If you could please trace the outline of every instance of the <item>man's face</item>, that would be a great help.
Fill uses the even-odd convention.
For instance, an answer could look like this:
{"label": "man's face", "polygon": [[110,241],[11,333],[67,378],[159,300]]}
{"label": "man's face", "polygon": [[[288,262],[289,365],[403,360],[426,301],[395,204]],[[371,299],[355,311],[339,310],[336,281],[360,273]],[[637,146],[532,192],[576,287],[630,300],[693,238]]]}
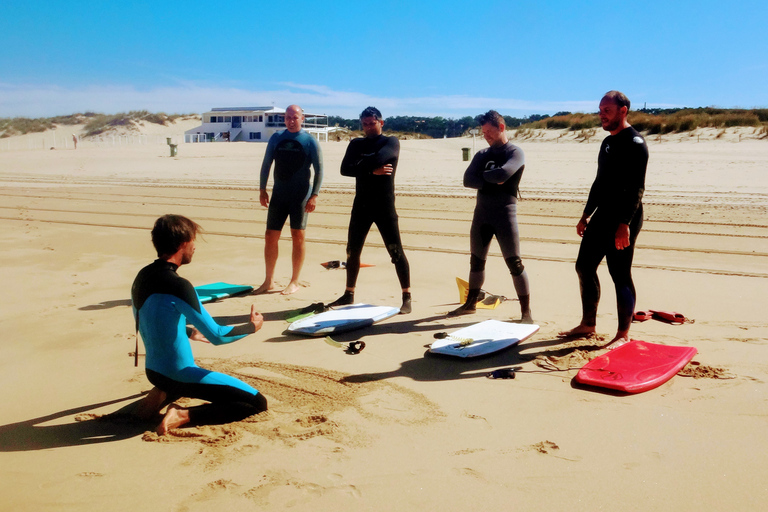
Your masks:
{"label": "man's face", "polygon": [[286,110],[284,123],[289,132],[295,133],[301,130],[302,122],[303,124],[304,117],[300,110],[290,107]]}
{"label": "man's face", "polygon": [[626,107],[619,107],[611,98],[603,98],[600,103],[599,108],[599,116],[601,123],[603,129],[609,132],[613,132],[623,125],[624,118],[626,117]]}
{"label": "man's face", "polygon": [[186,242],[182,245],[183,252],[182,253],[182,259],[181,264],[187,264],[191,262],[196,248],[195,245],[195,240],[193,240]]}
{"label": "man's face", "polygon": [[482,125],[482,129],[483,135],[485,139],[490,146],[497,146],[503,144],[503,139],[505,131],[505,126],[501,123],[499,127],[492,126],[494,125],[490,123]]}
{"label": "man's face", "polygon": [[366,137],[375,137],[381,135],[384,122],[383,120],[378,120],[372,116],[370,117],[362,117],[361,122],[363,131]]}

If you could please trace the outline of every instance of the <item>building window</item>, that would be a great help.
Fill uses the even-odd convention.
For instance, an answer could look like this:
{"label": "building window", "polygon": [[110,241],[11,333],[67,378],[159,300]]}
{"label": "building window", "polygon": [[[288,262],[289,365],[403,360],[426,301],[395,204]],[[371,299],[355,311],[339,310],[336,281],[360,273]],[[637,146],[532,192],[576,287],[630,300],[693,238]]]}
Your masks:
{"label": "building window", "polygon": [[259,115],[258,118],[258,122],[263,122],[263,115]]}
{"label": "building window", "polygon": [[261,132],[250,132],[250,134],[249,136],[250,140],[261,140]]}
{"label": "building window", "polygon": [[225,116],[224,119],[223,123],[224,122],[228,123],[232,121],[232,120],[231,116]]}

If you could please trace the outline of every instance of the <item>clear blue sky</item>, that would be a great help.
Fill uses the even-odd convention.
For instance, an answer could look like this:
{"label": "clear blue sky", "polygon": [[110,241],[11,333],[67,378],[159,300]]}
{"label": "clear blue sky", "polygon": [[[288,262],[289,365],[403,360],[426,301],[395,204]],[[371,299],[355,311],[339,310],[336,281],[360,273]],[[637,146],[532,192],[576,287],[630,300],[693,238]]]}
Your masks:
{"label": "clear blue sky", "polygon": [[601,95],[612,88],[624,91],[637,108],[683,106],[768,107],[768,1],[571,1],[322,1],[149,1],[5,0],[0,5],[0,116],[48,116],[87,111],[110,113],[142,109],[172,113],[204,112],[212,107],[301,104],[308,112],[355,117],[366,105],[378,106],[385,115],[473,116],[490,108],[514,116],[561,111],[594,111]]}

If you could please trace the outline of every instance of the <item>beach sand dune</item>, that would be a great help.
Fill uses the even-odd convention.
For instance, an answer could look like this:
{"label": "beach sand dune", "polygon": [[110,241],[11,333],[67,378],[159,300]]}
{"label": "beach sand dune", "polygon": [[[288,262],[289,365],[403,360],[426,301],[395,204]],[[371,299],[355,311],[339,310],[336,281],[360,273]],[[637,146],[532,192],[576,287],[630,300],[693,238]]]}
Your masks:
{"label": "beach sand dune", "polygon": [[[768,324],[764,313],[768,279],[768,143],[756,139],[651,140],[645,222],[634,260],[639,309],[677,310],[695,321],[678,327],[655,321],[632,324],[632,338],[698,348],[694,364],[660,388],[633,397],[576,388],[571,382],[578,368],[597,354],[616,329],[615,297],[606,268],[600,268],[603,291],[595,339],[563,342],[555,334],[578,323],[580,309],[574,264],[579,241],[574,229],[595,170],[599,135],[588,142],[518,140],[527,157],[519,212],[523,258],[531,279],[533,313],[541,331],[518,347],[479,360],[459,361],[425,354],[435,332],[450,331],[484,319],[517,319],[520,309],[514,299],[470,317],[446,318],[459,301],[455,278],[468,274],[468,231],[475,199],[461,185],[461,148],[472,145],[471,139],[403,141],[397,180],[400,224],[413,276],[414,312],[335,338],[342,342],[365,340],[365,351],[353,356],[320,340],[286,335],[286,313],[318,301],[330,302],[344,290],[344,271],[323,269],[320,262],[345,258],[346,232],[354,186],[337,171],[347,143],[323,143],[327,183],[307,229],[308,252],[299,293],[236,297],[208,305],[209,312],[223,321],[241,321],[252,303],[267,319],[261,332],[226,347],[192,346],[201,365],[246,379],[268,397],[271,411],[230,425],[189,427],[159,438],[152,430],[156,422],[140,423],[125,415],[150,385],[133,362],[134,330],[129,297],[135,272],[155,257],[148,235],[154,219],[167,212],[188,215],[206,228],[193,262],[179,271],[196,285],[219,281],[257,285],[263,278],[263,235],[266,212],[258,203],[258,172],[264,144],[183,144],[174,159],[163,145],[87,146],[68,151],[0,151],[0,274],[4,292],[0,304],[0,384],[8,396],[0,411],[0,491],[7,509],[209,510],[212,506],[243,510],[472,510],[485,507],[531,510],[757,510],[768,497],[765,428],[768,411]],[[371,231],[362,260],[375,266],[361,270],[356,299],[373,304],[399,305],[400,286],[377,231]],[[495,242],[488,263],[485,289],[515,299],[511,281]],[[283,240],[277,271],[278,287],[289,282],[289,241]],[[521,366],[515,380],[487,380],[489,370]]]}

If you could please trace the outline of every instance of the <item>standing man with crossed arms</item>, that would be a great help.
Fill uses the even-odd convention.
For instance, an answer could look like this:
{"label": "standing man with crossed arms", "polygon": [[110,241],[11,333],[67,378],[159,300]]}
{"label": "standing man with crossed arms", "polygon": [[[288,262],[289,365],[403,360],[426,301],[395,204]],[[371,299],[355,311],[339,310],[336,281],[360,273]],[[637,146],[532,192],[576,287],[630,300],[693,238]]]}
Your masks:
{"label": "standing man with crossed arms", "polygon": [[341,165],[341,175],[356,178],[356,193],[351,215],[348,233],[346,277],[346,289],[343,295],[328,306],[332,307],[353,304],[355,288],[360,266],[360,258],[367,235],[373,223],[376,224],[395,267],[402,291],[402,305],[400,309],[401,314],[411,313],[410,274],[409,263],[404,253],[399,230],[398,217],[395,207],[394,179],[399,157],[399,140],[395,137],[387,137],[382,134],[384,122],[380,111],[374,107],[368,107],[359,115],[365,137],[351,140]]}
{"label": "standing man with crossed arms", "polygon": [[645,139],[626,121],[631,101],[620,91],[608,91],[599,104],[599,115],[602,128],[611,133],[603,141],[599,153],[597,175],[591,189],[582,216],[577,225],[577,233],[582,239],[576,263],[576,271],[579,278],[582,306],[582,318],[580,324],[571,330],[559,333],[563,337],[584,337],[595,333],[600,290],[597,269],[604,256],[615,287],[617,300],[618,328],[616,335],[608,345],[619,346],[629,341],[629,331],[636,301],[636,293],[631,273],[635,242],[643,223],[642,199],[644,192],[646,171],[649,154]]}
{"label": "standing man with crossed arms", "polygon": [[[292,274],[290,284],[280,293],[287,295],[294,293],[299,289],[299,277],[305,256],[305,231],[308,215],[315,210],[319,191],[322,183],[323,175],[322,153],[317,142],[309,133],[301,129],[304,119],[303,110],[297,105],[291,105],[286,109],[285,116],[286,130],[274,133],[268,143],[260,174],[260,204],[268,209],[264,248],[266,272],[265,279],[261,286],[255,290],[255,294],[264,293],[274,288],[274,274],[278,253],[278,242],[286,219],[290,217],[290,226],[292,241]],[[266,188],[273,160],[275,164],[274,181],[271,201]],[[314,167],[314,180],[310,189],[310,166]]]}
{"label": "standing man with crossed arms", "polygon": [[533,324],[530,306],[530,295],[528,277],[520,257],[519,234],[516,215],[518,188],[525,165],[523,151],[508,140],[504,119],[497,111],[490,110],[479,118],[483,134],[490,147],[479,151],[474,157],[464,175],[464,186],[478,190],[477,200],[470,232],[470,266],[468,295],[464,304],[448,314],[454,316],[475,313],[479,294],[485,278],[485,267],[491,241],[495,236],[510,272],[521,306],[521,323]]}

